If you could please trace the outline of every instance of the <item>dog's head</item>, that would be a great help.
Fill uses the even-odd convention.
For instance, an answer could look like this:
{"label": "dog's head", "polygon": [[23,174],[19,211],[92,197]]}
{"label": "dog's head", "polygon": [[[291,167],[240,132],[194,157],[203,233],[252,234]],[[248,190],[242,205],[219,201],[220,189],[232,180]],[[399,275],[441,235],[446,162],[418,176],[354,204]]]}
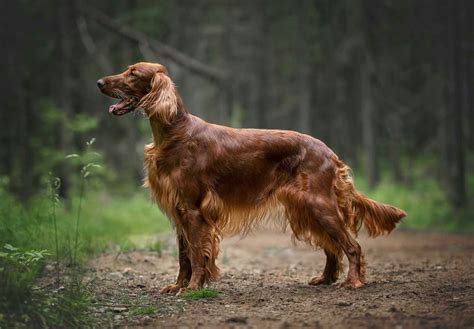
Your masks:
{"label": "dog's head", "polygon": [[174,85],[168,75],[166,68],[160,64],[140,62],[130,66],[122,73],[115,75],[103,77],[96,82],[102,93],[120,100],[116,104],[109,106],[109,113],[120,116],[133,111],[141,107],[149,117],[157,116],[167,123],[176,115],[178,101]]}

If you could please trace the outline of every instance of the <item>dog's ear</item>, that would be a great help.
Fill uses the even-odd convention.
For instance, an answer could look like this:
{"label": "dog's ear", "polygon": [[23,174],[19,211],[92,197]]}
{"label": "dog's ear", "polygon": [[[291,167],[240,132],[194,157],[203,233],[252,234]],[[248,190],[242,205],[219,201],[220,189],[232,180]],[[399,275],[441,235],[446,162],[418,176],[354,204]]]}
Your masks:
{"label": "dog's ear", "polygon": [[178,100],[174,83],[169,77],[169,76],[162,72],[156,72],[151,81],[151,90],[141,100],[139,106],[143,108],[149,117],[158,116],[163,123],[170,124],[176,116],[178,112]]}

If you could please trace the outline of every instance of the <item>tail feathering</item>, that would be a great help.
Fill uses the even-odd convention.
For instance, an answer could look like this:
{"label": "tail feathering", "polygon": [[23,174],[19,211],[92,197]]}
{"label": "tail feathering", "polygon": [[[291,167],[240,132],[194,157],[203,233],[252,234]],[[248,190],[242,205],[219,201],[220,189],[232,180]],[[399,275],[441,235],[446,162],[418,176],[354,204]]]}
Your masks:
{"label": "tail feathering", "polygon": [[351,169],[336,157],[334,159],[336,166],[336,178],[334,186],[338,202],[338,205],[343,214],[345,225],[355,234],[357,234],[363,223],[367,230],[369,235],[374,237],[380,235],[390,233],[396,226],[396,225],[406,214],[403,210],[387,204],[380,203],[369,198],[355,189],[351,173]]}

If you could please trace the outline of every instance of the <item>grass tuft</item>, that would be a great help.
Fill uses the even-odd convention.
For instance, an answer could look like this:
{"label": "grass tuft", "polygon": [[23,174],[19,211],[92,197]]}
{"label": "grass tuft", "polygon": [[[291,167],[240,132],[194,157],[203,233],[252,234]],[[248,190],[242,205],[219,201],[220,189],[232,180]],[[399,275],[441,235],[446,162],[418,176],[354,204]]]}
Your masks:
{"label": "grass tuft", "polygon": [[132,316],[139,316],[152,315],[157,315],[155,314],[159,313],[159,309],[156,306],[150,305],[148,306],[141,306],[132,308],[129,313]]}
{"label": "grass tuft", "polygon": [[196,290],[192,290],[185,292],[182,296],[184,299],[191,300],[206,299],[215,298],[219,297],[222,293],[219,291],[214,289],[208,288],[203,288]]}

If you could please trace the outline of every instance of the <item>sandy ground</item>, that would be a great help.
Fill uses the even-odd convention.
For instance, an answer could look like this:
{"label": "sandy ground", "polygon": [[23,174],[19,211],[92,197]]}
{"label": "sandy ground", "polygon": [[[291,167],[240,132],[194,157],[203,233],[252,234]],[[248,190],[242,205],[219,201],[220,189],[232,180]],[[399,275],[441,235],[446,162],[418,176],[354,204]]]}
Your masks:
{"label": "sandy ground", "polygon": [[[97,316],[110,326],[163,328],[378,328],[474,328],[474,237],[467,235],[446,235],[405,231],[396,231],[389,236],[372,239],[363,236],[359,239],[368,263],[366,285],[358,290],[349,290],[332,286],[310,286],[306,283],[313,276],[321,273],[325,262],[324,254],[321,250],[315,251],[301,245],[292,245],[289,235],[275,232],[255,233],[242,240],[235,238],[224,240],[219,261],[224,276],[211,287],[221,291],[222,295],[213,299],[187,301],[181,297],[158,294],[159,287],[174,282],[178,267],[173,236],[164,237],[167,246],[161,256],[156,252],[139,251],[122,254],[104,254],[93,261],[88,279],[97,291]],[[132,316],[134,308],[130,305],[153,305],[159,312],[153,315]]]}

